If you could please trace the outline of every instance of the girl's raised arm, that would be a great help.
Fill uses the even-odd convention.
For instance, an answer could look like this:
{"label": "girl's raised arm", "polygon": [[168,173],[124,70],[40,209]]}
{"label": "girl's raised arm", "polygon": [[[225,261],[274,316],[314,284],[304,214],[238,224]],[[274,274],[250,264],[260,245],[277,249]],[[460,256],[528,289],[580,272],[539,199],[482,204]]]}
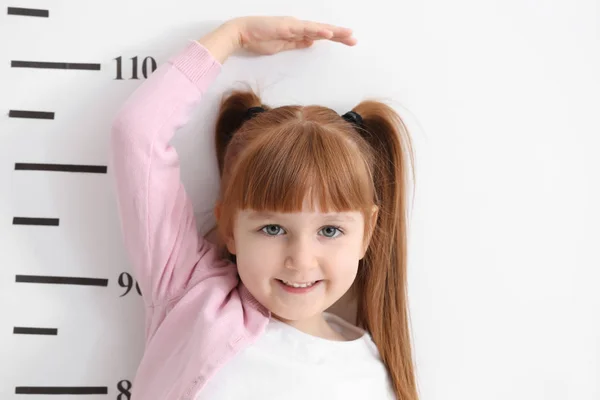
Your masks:
{"label": "girl's raised arm", "polygon": [[188,122],[194,107],[201,99],[206,90],[219,74],[223,62],[240,47],[259,54],[273,54],[285,50],[309,47],[316,39],[327,39],[351,45],[355,43],[350,30],[313,22],[298,20],[292,17],[245,17],[228,21],[198,41],[193,41],[181,52],[163,64],[138,87],[122,106],[113,121],[110,139],[110,163],[115,176],[117,201],[123,238],[135,277],[139,284],[146,306],[153,306],[166,302],[180,295],[191,282],[200,280],[210,272],[209,266],[220,262],[213,247],[197,232],[193,206],[180,179],[179,156],[169,143],[177,130]]}

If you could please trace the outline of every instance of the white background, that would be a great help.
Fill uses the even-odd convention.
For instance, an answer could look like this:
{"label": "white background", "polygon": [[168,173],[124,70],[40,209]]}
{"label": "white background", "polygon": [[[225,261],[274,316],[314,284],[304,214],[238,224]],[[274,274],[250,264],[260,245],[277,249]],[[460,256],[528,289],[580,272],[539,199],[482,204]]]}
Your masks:
{"label": "white background", "polygon": [[[188,126],[178,132],[173,142],[181,157],[183,180],[194,201],[201,231],[215,222],[210,213],[218,186],[212,140],[215,111],[220,94],[238,80],[260,85],[266,104],[323,104],[343,113],[368,96],[390,101],[405,118],[415,141],[417,183],[411,222],[409,281],[415,355],[422,399],[490,400],[495,399],[600,399],[600,138],[598,2],[587,0],[517,0],[299,1],[116,1],[3,0],[0,20],[0,399],[46,399],[46,395],[16,395],[16,386],[106,386],[109,394],[84,396],[88,399],[118,398],[117,382],[132,379],[143,350],[143,307],[135,289],[126,295],[116,280],[122,272],[130,272],[119,229],[111,170],[106,174],[15,171],[15,162],[108,165],[109,126],[117,108],[142,80],[116,80],[116,57],[123,56],[125,78],[131,74],[131,57],[153,57],[160,63],[228,18],[251,14],[289,15],[352,27],[359,44],[352,49],[335,43],[317,43],[312,49],[266,57],[231,57]],[[17,274],[108,278],[107,287],[16,283]],[[101,72],[11,68],[11,60],[101,63]],[[6,6],[50,9],[50,18],[6,16]],[[54,111],[54,121],[8,118],[9,110]],[[60,226],[13,226],[13,217],[60,218]],[[56,336],[12,334],[14,327],[57,327]]]}

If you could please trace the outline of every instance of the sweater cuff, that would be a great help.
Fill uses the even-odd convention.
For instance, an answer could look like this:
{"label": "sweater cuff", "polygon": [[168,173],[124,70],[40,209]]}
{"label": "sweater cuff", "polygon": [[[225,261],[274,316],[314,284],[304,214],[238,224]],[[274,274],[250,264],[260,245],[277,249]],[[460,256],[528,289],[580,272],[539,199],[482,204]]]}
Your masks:
{"label": "sweater cuff", "polygon": [[203,92],[207,87],[217,76],[220,72],[222,66],[203,45],[194,40],[190,40],[190,43],[186,46],[184,50],[169,59],[169,62],[179,70],[193,83]]}

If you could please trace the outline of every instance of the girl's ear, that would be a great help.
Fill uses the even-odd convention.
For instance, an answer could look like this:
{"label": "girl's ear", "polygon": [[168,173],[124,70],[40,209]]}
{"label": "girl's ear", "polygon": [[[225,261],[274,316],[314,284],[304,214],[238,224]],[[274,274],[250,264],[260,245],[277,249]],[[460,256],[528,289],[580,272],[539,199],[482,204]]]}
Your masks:
{"label": "girl's ear", "polygon": [[[236,254],[235,246],[235,242],[234,237],[230,236],[225,239],[225,243],[228,250],[230,254]],[[214,208],[214,211],[217,222],[219,221],[221,214],[221,204],[219,203],[218,202]]]}
{"label": "girl's ear", "polygon": [[226,239],[226,245],[229,252],[229,253],[234,255],[236,254],[235,239],[231,236]]}
{"label": "girl's ear", "polygon": [[371,227],[366,236],[364,239],[363,249],[362,250],[361,257],[360,259],[364,258],[365,254],[368,249],[373,233],[375,229],[378,215],[378,208],[377,206],[373,206],[369,221],[364,221],[366,222],[370,222],[370,227]]}

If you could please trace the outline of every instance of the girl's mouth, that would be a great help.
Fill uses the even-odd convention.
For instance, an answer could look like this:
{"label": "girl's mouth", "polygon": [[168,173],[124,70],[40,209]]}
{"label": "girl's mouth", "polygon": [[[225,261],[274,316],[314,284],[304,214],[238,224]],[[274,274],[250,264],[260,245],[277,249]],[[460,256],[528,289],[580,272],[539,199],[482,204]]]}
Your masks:
{"label": "girl's mouth", "polygon": [[309,292],[319,285],[322,281],[320,280],[311,282],[301,283],[297,283],[275,279],[281,287],[288,292],[293,293],[300,294]]}

